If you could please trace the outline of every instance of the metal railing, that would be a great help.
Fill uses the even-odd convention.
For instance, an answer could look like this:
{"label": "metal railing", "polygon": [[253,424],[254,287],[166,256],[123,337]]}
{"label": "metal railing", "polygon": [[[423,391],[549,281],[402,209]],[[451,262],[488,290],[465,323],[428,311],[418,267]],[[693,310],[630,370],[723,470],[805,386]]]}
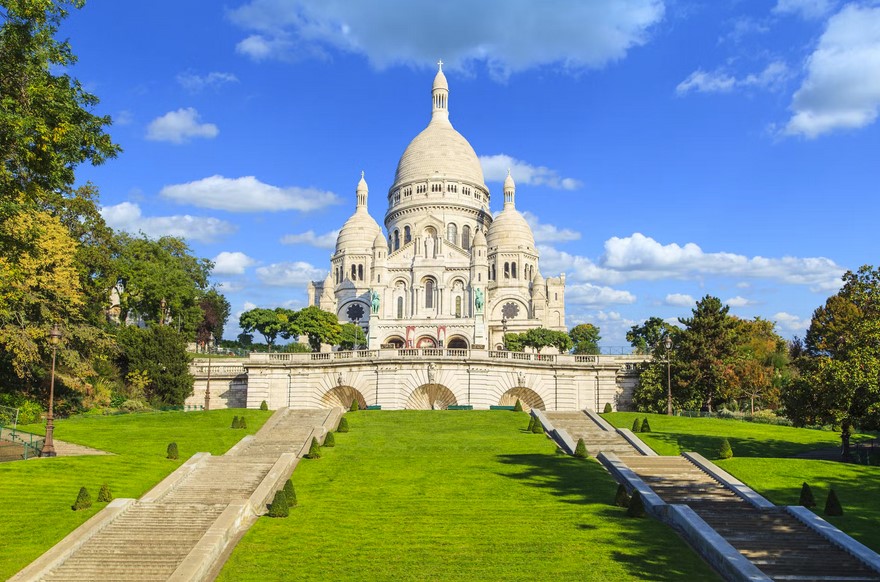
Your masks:
{"label": "metal railing", "polygon": [[11,428],[0,425],[0,440],[17,444],[23,447],[22,459],[26,459],[40,456],[45,439],[44,437],[30,433],[20,431],[13,427]]}

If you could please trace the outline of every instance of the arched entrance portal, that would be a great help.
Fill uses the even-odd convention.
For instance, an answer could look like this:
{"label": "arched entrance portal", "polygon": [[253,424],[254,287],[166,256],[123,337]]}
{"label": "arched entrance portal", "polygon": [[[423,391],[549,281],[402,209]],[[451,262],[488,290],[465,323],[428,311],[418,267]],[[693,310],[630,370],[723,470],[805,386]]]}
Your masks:
{"label": "arched entrance portal", "polygon": [[416,345],[417,348],[436,348],[437,344],[436,340],[432,337],[428,336],[424,336],[419,338]]}
{"label": "arched entrance portal", "polygon": [[405,347],[405,341],[403,337],[397,336],[391,336],[385,340],[385,345],[390,345],[397,349],[401,349]]}
{"label": "arched entrance portal", "polygon": [[450,338],[447,344],[447,348],[452,349],[467,349],[468,347],[467,341],[464,338],[457,336]]}
{"label": "arched entrance portal", "polygon": [[546,410],[545,405],[541,397],[532,389],[524,387],[515,387],[504,393],[499,401],[499,405],[504,406],[515,406],[516,401],[519,400],[522,406],[524,411],[528,411],[534,408],[540,410]]}
{"label": "arched entrance portal", "polygon": [[453,393],[445,386],[438,384],[425,384],[414,390],[407,401],[406,408],[416,410],[442,410],[447,408],[451,405],[456,405],[457,401]]}
{"label": "arched entrance portal", "polygon": [[337,386],[324,394],[322,398],[322,404],[330,408],[339,406],[346,410],[350,409],[353,400],[357,400],[359,409],[366,409],[367,405],[364,395],[356,389],[350,386]]}

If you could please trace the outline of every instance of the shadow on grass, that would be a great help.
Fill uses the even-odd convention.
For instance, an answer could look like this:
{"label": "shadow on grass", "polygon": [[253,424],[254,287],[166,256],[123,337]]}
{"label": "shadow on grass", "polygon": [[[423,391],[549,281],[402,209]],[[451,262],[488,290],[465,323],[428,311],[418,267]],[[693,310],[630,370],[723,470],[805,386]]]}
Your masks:
{"label": "shadow on grass", "polygon": [[[808,444],[779,440],[769,439],[762,437],[751,438],[735,437],[727,437],[735,457],[780,457],[785,458],[816,449],[817,445],[813,443]],[[652,432],[641,436],[649,445],[653,439],[667,446],[679,448],[681,452],[696,452],[711,460],[717,459],[723,436],[709,435],[699,435],[665,432]]]}
{"label": "shadow on grass", "polygon": [[501,464],[520,467],[516,472],[501,473],[501,475],[547,490],[567,503],[582,504],[611,504],[616,490],[616,484],[600,464],[589,460],[577,459],[569,456],[541,454],[511,454],[497,456]]}

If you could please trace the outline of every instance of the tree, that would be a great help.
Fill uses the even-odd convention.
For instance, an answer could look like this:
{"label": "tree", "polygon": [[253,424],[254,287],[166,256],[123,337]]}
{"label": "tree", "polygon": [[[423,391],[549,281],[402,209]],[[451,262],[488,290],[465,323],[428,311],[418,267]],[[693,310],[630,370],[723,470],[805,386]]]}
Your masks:
{"label": "tree", "polygon": [[293,320],[291,330],[296,332],[295,335],[307,335],[313,351],[319,351],[321,344],[338,345],[341,338],[341,327],[335,314],[323,310],[316,306],[309,306],[297,312]]}
{"label": "tree", "polygon": [[524,351],[524,334],[512,333],[506,333],[503,338],[504,349],[513,352],[520,352]]}
{"label": "tree", "polygon": [[728,367],[726,377],[728,385],[728,392],[735,398],[748,398],[751,412],[754,415],[756,399],[766,407],[778,408],[780,388],[790,381],[788,349],[786,342],[775,331],[775,326],[773,322],[757,317],[752,320],[736,320],[735,336],[736,340],[735,354],[731,363]]}
{"label": "tree", "polygon": [[728,315],[729,307],[723,304],[718,298],[707,295],[698,302],[692,312],[692,317],[678,319],[685,328],[679,335],[675,348],[677,362],[680,369],[678,381],[687,385],[697,394],[702,402],[702,408],[712,411],[717,400],[725,400],[726,395],[718,392],[725,387],[725,373],[734,356],[736,347],[735,338],[736,320]]}
{"label": "tree", "polygon": [[230,305],[227,299],[221,294],[214,289],[210,289],[203,296],[199,302],[199,306],[203,314],[202,320],[198,325],[196,331],[196,339],[199,344],[205,345],[212,340],[216,342],[222,339],[224,327],[229,315],[230,309]]}
{"label": "tree", "polygon": [[353,323],[346,323],[341,325],[340,341],[339,343],[340,349],[347,350],[357,349],[358,347],[366,345],[366,338],[361,326]]}
{"label": "tree", "polygon": [[255,308],[242,313],[239,319],[239,324],[245,334],[249,334],[254,331],[259,332],[264,338],[270,349],[274,344],[278,336],[282,331],[283,323],[274,309]]}
{"label": "tree", "polygon": [[576,326],[571,329],[569,333],[570,338],[573,345],[573,354],[586,354],[591,355],[601,353],[598,344],[601,339],[600,330],[597,326],[589,323],[584,323]]}
{"label": "tree", "polygon": [[147,372],[151,381],[145,395],[154,405],[182,405],[185,399],[192,394],[194,379],[189,370],[189,359],[186,353],[186,338],[169,326],[154,325],[145,329],[134,326],[119,327],[117,338],[121,351],[118,362],[124,375],[135,370]]}
{"label": "tree", "polygon": [[626,338],[635,350],[635,353],[643,355],[653,353],[655,349],[663,349],[663,341],[668,334],[674,336],[678,330],[659,317],[650,317],[641,325],[633,325],[626,334]]}

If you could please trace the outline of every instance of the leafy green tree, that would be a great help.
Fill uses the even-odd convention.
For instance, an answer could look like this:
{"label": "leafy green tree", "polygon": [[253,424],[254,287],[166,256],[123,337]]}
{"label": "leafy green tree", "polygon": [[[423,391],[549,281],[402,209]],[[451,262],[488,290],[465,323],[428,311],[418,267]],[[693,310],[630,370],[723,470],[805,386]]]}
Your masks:
{"label": "leafy green tree", "polygon": [[186,337],[169,326],[154,325],[145,329],[134,326],[119,327],[117,338],[121,351],[118,362],[123,375],[135,370],[146,372],[151,382],[145,391],[145,395],[154,405],[182,405],[185,399],[192,394],[194,379],[189,370],[189,359],[186,353]]}
{"label": "leafy green tree", "polygon": [[525,347],[524,340],[524,334],[512,333],[506,333],[503,338],[504,349],[513,352],[523,352]]}
{"label": "leafy green tree", "polygon": [[686,327],[679,335],[675,350],[677,357],[678,383],[686,385],[697,394],[702,402],[702,407],[712,412],[717,400],[725,401],[726,394],[718,394],[725,385],[725,373],[734,356],[736,349],[735,329],[737,321],[728,315],[729,307],[723,304],[718,298],[707,295],[696,303],[692,317],[678,319]]}
{"label": "leafy green tree", "polygon": [[564,353],[570,350],[572,346],[571,339],[568,334],[564,332],[560,332],[539,327],[531,329],[521,334],[506,334],[504,339],[505,343],[505,349],[512,351],[522,351],[526,347],[534,349],[539,353],[544,349],[551,346],[556,347],[560,353]]}
{"label": "leafy green tree", "polygon": [[230,305],[227,299],[221,294],[214,289],[209,289],[202,297],[199,302],[199,306],[203,314],[202,320],[198,325],[196,329],[196,340],[202,345],[206,345],[212,338],[216,342],[222,339],[224,328],[230,312]]}
{"label": "leafy green tree", "polygon": [[353,323],[346,323],[341,325],[341,330],[339,346],[344,350],[348,350],[357,349],[358,347],[365,346],[367,342],[366,337],[361,326]]}
{"label": "leafy green tree", "polygon": [[657,349],[665,349],[663,342],[666,336],[671,335],[674,337],[678,330],[675,326],[669,324],[659,317],[649,317],[642,325],[633,325],[626,334],[626,338],[634,349],[636,354],[651,354]]}
{"label": "leafy green tree", "polygon": [[594,355],[600,353],[599,342],[601,340],[600,329],[595,325],[588,323],[584,323],[574,327],[568,332],[573,345],[573,354],[579,354]]}
{"label": "leafy green tree", "polygon": [[749,400],[751,413],[754,414],[756,401],[764,407],[778,408],[780,389],[791,380],[787,343],[776,332],[774,322],[757,317],[752,320],[736,320],[735,336],[736,340],[735,354],[728,368],[726,377],[729,393],[735,398],[745,398]]}
{"label": "leafy green tree", "polygon": [[255,308],[242,313],[239,319],[239,325],[243,329],[244,333],[249,334],[255,331],[261,334],[270,348],[274,345],[278,336],[283,330],[287,322],[281,320],[275,310],[262,308]]}

